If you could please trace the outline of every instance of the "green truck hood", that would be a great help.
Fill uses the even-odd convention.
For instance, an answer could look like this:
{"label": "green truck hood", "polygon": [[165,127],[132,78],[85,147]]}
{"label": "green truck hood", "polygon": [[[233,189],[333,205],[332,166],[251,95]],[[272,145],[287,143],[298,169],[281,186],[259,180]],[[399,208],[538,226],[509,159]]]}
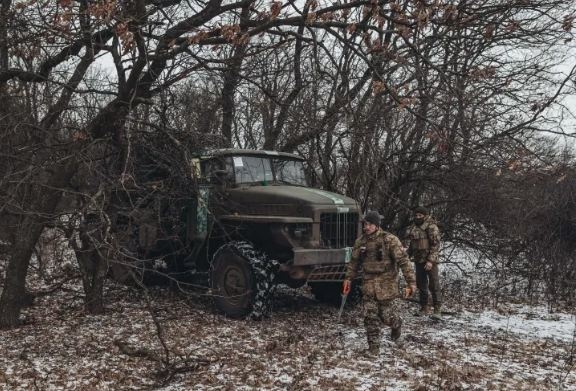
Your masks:
{"label": "green truck hood", "polygon": [[325,206],[342,206],[353,207],[357,206],[357,202],[352,198],[339,194],[313,188],[281,185],[270,185],[266,186],[249,186],[229,189],[229,197],[233,200],[245,204],[274,204],[278,205],[283,204],[293,205],[297,204]]}

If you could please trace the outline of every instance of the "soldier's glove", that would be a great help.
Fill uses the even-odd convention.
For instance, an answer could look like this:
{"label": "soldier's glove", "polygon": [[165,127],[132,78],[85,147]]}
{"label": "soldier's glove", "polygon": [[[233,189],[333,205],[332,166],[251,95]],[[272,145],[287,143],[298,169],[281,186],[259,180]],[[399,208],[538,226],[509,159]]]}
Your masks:
{"label": "soldier's glove", "polygon": [[351,282],[349,279],[345,279],[343,282],[343,286],[342,291],[343,295],[347,295],[350,293],[351,287]]}
{"label": "soldier's glove", "polygon": [[424,266],[424,268],[426,271],[430,271],[433,267],[433,263],[429,261],[427,261]]}
{"label": "soldier's glove", "polygon": [[405,298],[409,298],[413,296],[415,294],[416,290],[416,286],[414,285],[410,285],[405,288],[404,296]]}

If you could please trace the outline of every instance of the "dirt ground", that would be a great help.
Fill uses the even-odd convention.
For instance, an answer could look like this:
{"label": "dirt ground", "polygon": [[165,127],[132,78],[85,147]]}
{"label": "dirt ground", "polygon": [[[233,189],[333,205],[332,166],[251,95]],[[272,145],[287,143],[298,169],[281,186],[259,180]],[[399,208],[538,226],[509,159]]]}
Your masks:
{"label": "dirt ground", "polygon": [[[570,313],[549,314],[542,308],[508,305],[490,311],[471,308],[451,308],[442,321],[413,316],[418,306],[411,302],[402,302],[405,343],[400,348],[389,340],[389,330],[385,329],[382,336],[382,353],[377,359],[368,359],[361,353],[367,346],[359,307],[347,308],[341,324],[336,323],[337,308],[315,301],[305,290],[279,289],[275,296],[273,317],[260,322],[231,320],[215,313],[207,297],[177,293],[164,288],[146,292],[110,283],[106,293],[107,313],[97,316],[87,315],[83,309],[80,285],[71,285],[51,295],[37,299],[33,306],[24,310],[25,325],[17,329],[0,332],[0,389],[5,390],[279,390],[576,390],[574,318]],[[535,331],[523,331],[522,326],[533,325]]]}

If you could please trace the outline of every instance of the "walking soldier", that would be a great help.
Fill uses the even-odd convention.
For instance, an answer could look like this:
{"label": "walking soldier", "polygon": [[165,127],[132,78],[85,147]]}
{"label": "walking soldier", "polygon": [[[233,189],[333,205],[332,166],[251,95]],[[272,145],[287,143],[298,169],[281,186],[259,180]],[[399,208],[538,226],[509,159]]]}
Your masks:
{"label": "walking soldier", "polygon": [[366,213],[363,222],[363,234],[355,241],[351,260],[348,266],[343,288],[344,292],[349,292],[351,282],[357,275],[361,266],[363,272],[362,292],[363,296],[363,313],[369,349],[367,353],[371,355],[379,355],[381,324],[391,327],[391,338],[395,341],[399,341],[401,334],[402,319],[399,315],[395,300],[400,296],[398,286],[399,276],[398,269],[400,268],[407,284],[406,296],[412,296],[416,289],[414,272],[410,260],[399,239],[393,234],[383,231],[380,227],[380,217],[377,212],[371,211]]}

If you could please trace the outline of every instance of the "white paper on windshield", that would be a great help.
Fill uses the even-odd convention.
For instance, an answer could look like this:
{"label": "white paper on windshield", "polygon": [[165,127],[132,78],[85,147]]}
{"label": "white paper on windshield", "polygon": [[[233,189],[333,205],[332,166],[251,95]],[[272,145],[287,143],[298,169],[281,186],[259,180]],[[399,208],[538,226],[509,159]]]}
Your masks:
{"label": "white paper on windshield", "polygon": [[243,167],[243,161],[242,157],[233,157],[234,165],[236,167]]}

